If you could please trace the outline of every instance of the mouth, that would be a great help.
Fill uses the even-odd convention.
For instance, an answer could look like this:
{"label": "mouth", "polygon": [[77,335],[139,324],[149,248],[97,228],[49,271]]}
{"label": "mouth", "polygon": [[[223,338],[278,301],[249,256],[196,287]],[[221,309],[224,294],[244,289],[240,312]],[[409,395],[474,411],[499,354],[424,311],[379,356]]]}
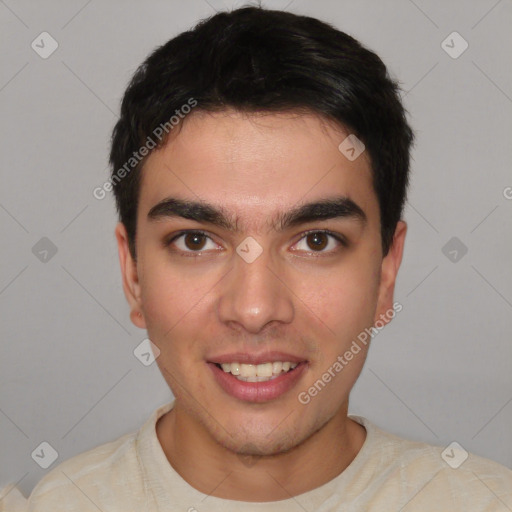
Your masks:
{"label": "mouth", "polygon": [[294,388],[304,374],[308,367],[308,361],[289,356],[279,357],[268,357],[266,361],[257,362],[254,358],[251,362],[238,362],[242,359],[252,359],[246,355],[239,355],[230,361],[226,357],[219,358],[215,361],[206,361],[213,374],[215,380],[222,390],[231,396],[243,401],[261,403],[277,399]]}
{"label": "mouth", "polygon": [[266,382],[277,378],[282,375],[294,370],[298,365],[298,363],[287,361],[275,361],[273,362],[267,362],[255,365],[253,364],[245,364],[236,362],[230,363],[213,363],[221,370],[234,376],[237,380],[245,382]]}

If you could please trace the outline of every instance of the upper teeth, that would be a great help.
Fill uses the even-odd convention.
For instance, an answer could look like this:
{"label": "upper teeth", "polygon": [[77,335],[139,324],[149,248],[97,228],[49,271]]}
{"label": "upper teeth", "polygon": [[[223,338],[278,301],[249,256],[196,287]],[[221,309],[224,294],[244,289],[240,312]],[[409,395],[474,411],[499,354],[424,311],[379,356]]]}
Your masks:
{"label": "upper teeth", "polygon": [[222,368],[225,372],[229,372],[236,376],[247,377],[270,377],[279,375],[282,371],[286,372],[296,367],[298,363],[288,362],[268,362],[256,365],[239,363],[235,362],[231,363],[222,363]]}

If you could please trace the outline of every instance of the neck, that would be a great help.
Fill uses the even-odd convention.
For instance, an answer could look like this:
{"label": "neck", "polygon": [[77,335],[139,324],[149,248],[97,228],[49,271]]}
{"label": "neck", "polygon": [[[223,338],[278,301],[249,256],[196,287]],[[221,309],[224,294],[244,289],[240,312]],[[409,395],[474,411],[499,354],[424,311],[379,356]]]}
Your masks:
{"label": "neck", "polygon": [[319,487],[333,479],[346,469],[360,450],[366,438],[366,429],[347,417],[348,402],[321,428],[292,450],[274,455],[259,457],[243,456],[233,452],[216,442],[202,426],[186,413],[175,400],[174,408],[158,420],[156,427],[158,439],[169,462],[179,475],[193,487],[203,493],[220,498],[234,500],[252,502],[273,501],[287,499]]}

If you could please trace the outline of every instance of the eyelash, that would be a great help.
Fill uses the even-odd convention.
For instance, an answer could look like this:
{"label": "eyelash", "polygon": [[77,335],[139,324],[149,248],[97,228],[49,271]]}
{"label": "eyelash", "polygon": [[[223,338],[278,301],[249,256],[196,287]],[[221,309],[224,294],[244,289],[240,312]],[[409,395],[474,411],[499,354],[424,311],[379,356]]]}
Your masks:
{"label": "eyelash", "polygon": [[[319,233],[325,234],[331,236],[345,248],[348,248],[349,244],[345,238],[341,235],[328,230],[320,230],[316,229],[314,230],[309,230],[303,233],[301,237],[296,243],[300,242],[310,234]],[[167,247],[171,246],[176,240],[183,236],[188,234],[193,235],[201,235],[213,241],[211,237],[206,232],[199,230],[182,230],[164,242],[164,246]],[[191,256],[193,257],[202,254],[202,250],[196,251],[192,251],[190,250],[186,251],[179,249],[174,252],[180,252],[182,256]],[[312,250],[306,253],[319,256],[323,254],[331,254],[337,252],[340,248],[329,251],[314,251]]]}

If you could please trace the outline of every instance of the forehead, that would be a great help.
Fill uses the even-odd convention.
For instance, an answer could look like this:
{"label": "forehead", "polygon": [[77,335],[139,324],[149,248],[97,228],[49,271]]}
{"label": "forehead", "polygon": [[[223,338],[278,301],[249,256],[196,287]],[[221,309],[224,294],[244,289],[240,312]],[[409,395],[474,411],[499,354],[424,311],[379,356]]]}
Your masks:
{"label": "forehead", "polygon": [[197,111],[188,116],[179,131],[172,132],[164,147],[151,154],[144,164],[139,195],[139,216],[146,216],[152,206],[168,196],[201,201],[218,205],[242,218],[261,218],[264,211],[270,214],[288,209],[298,203],[335,195],[343,195],[355,201],[365,212],[369,218],[378,213],[377,199],[373,189],[370,161],[366,151],[352,162],[340,151],[339,146],[350,133],[338,125],[313,114],[283,113],[263,113],[249,114],[231,111],[213,113]]}

